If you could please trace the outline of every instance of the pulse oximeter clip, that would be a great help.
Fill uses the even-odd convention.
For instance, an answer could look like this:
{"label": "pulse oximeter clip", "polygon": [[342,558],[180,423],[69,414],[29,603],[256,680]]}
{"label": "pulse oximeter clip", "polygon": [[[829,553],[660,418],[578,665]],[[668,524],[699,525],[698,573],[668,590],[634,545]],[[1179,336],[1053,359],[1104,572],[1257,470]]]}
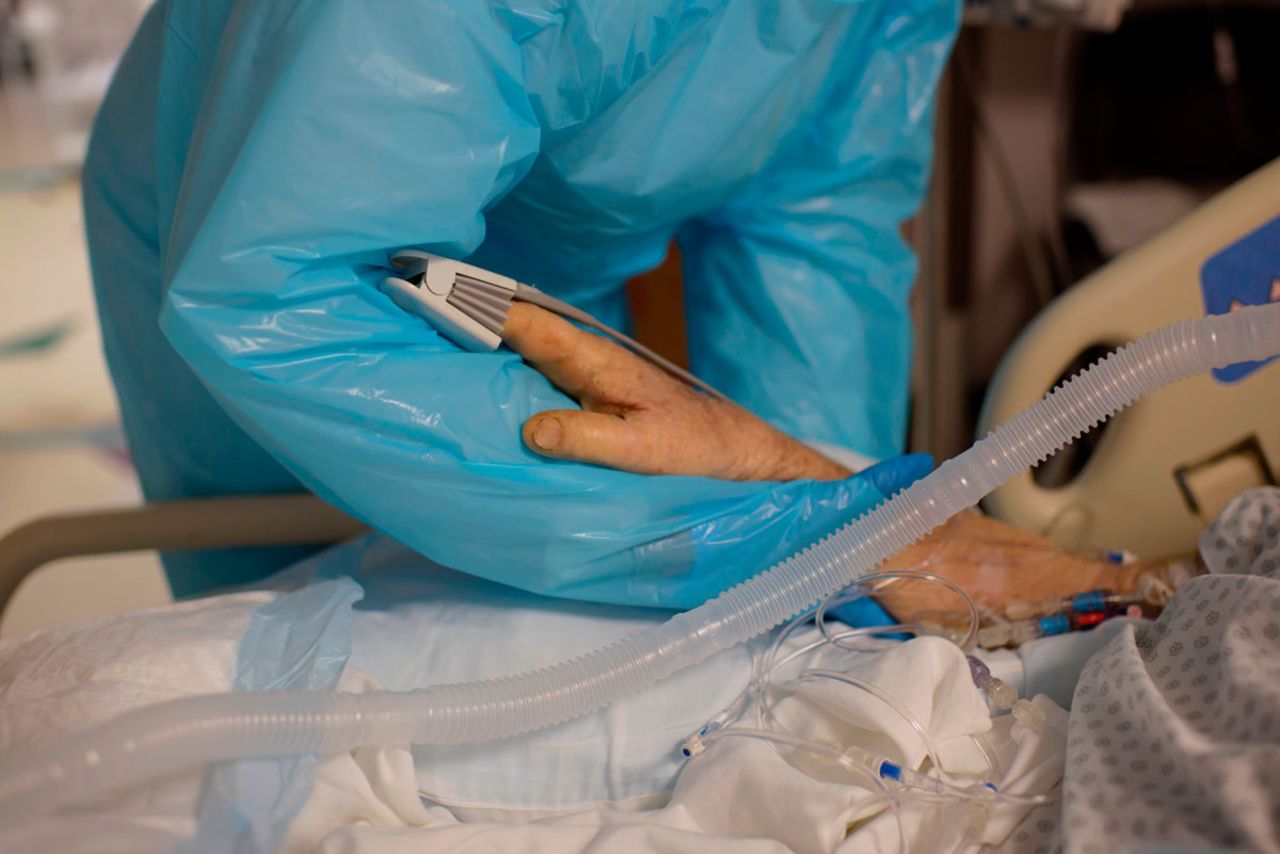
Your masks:
{"label": "pulse oximeter clip", "polygon": [[725,396],[693,375],[631,338],[567,303],[526,284],[479,267],[418,250],[406,249],[393,256],[392,263],[405,275],[385,278],[381,288],[402,309],[425,319],[441,333],[463,348],[475,352],[494,351],[502,342],[501,333],[513,301],[528,302],[602,333],[663,370],[717,399],[728,401]]}

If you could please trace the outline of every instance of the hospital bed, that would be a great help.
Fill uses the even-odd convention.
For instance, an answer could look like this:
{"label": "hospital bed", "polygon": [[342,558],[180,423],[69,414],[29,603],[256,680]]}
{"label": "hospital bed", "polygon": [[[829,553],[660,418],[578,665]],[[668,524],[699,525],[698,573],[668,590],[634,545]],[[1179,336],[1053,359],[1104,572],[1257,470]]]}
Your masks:
{"label": "hospital bed", "polygon": [[[1058,483],[1044,483],[1036,472],[1025,471],[985,500],[984,507],[992,515],[1074,547],[1131,551],[1149,559],[1193,552],[1198,534],[1233,497],[1250,488],[1276,483],[1280,468],[1280,369],[1218,371],[1191,379],[1142,400],[1054,460],[1060,466],[1083,446],[1092,448],[1087,460],[1078,457]],[[1110,349],[1147,331],[1196,314],[1226,312],[1248,303],[1280,302],[1280,158],[1214,198],[1156,236],[1111,263],[1060,297],[1024,331],[1002,362],[989,391],[979,422],[980,436],[1042,397],[1060,380],[1085,366],[1080,356]]]}
{"label": "hospital bed", "polygon": [[[6,597],[28,573],[47,560],[79,554],[154,548],[165,550],[220,548],[238,545],[278,545],[294,543],[334,543],[357,534],[363,529],[359,523],[309,496],[281,496],[207,500],[155,505],[135,510],[52,518],[30,523],[0,540],[0,596]],[[963,678],[950,684],[973,691],[962,658],[954,662]],[[255,637],[252,621],[273,602],[257,600],[245,638]],[[443,664],[443,658],[424,652],[422,646],[405,645],[425,660]],[[241,664],[256,661],[241,652]],[[1272,371],[1252,378],[1250,382],[1276,373]],[[410,778],[407,789],[412,794],[415,784]],[[248,690],[267,686],[249,683]],[[803,803],[802,799],[783,799],[790,803]],[[1060,744],[1053,754],[1061,759]],[[955,648],[944,645],[955,657]],[[840,827],[847,827],[842,817]]]}
{"label": "hospital bed", "polygon": [[168,502],[153,502],[140,507],[106,511],[51,515],[33,520],[0,537],[0,619],[21,583],[46,563],[65,558],[136,551],[187,551],[240,547],[297,545],[330,545],[368,530],[363,524],[310,494],[229,497]]}

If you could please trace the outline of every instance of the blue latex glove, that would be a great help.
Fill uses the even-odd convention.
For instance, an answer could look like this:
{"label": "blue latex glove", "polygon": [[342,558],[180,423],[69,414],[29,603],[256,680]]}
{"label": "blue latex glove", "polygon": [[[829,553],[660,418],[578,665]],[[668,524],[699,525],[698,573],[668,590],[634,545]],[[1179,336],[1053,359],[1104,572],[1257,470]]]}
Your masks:
{"label": "blue latex glove", "polygon": [[913,453],[890,459],[870,467],[861,472],[861,476],[868,480],[877,490],[888,498],[904,489],[931,472],[934,465],[933,457],[925,453]]}
{"label": "blue latex glove", "polygon": [[[779,526],[778,536],[773,542],[763,537],[745,538],[737,544],[737,551],[759,570],[765,569],[807,544],[825,536],[879,502],[882,497],[888,498],[930,472],[933,465],[932,457],[926,454],[910,454],[882,462],[847,480],[814,485],[816,491],[825,486],[829,492],[818,498],[814,506],[796,516],[789,526],[781,517],[776,523],[757,518],[739,518],[732,524],[720,523],[719,529],[697,532],[707,543],[729,543],[741,529],[768,530],[773,523]],[[896,621],[872,598],[865,597],[831,610],[830,615],[854,626],[889,625]],[[748,551],[753,545],[756,553]]]}
{"label": "blue latex glove", "polygon": [[[933,466],[933,458],[927,454],[911,454],[889,460],[867,469],[862,474],[875,485],[877,489],[887,496],[894,494],[930,472]],[[871,596],[864,596],[828,610],[829,616],[856,627],[894,625],[897,621]]]}
{"label": "blue latex glove", "polygon": [[[148,498],[309,489],[442,564],[540,592],[615,602],[680,607],[696,604],[881,498],[871,479],[767,484],[640,476],[536,458],[520,442],[519,427],[532,413],[574,405],[511,353],[465,354],[377,291],[391,253],[412,245],[507,272],[615,320],[621,283],[659,261],[672,237],[685,247],[694,368],[761,416],[798,437],[885,458],[900,450],[906,399],[907,287],[914,269],[897,227],[918,203],[926,183],[933,90],[957,23],[958,4],[871,0],[861,3],[452,3],[440,1],[160,0],[125,57],[98,122],[85,172],[86,216],[107,352],[136,462]],[[166,561],[176,593],[261,575],[291,555],[254,552]]]}

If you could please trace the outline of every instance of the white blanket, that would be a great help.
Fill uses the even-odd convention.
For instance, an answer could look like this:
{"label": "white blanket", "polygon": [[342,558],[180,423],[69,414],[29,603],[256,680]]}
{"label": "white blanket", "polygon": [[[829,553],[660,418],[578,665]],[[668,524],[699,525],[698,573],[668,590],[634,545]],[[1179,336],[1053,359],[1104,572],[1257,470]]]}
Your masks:
{"label": "white blanket", "polygon": [[[1010,726],[1008,715],[992,723],[958,650],[937,638],[916,639],[874,656],[830,652],[821,665],[856,674],[898,699],[929,732],[947,769],[989,777],[1004,793],[1055,793],[1055,803],[1034,811],[1000,808],[985,827],[984,842],[1013,851],[1132,851],[1154,844],[1280,851],[1280,500],[1280,489],[1249,492],[1231,504],[1200,544],[1211,573],[1186,585],[1155,624],[1112,622],[1094,633],[1047,639],[1024,648],[1028,682],[1059,693],[1084,663],[1063,650],[1092,655],[1075,691],[1071,718],[1044,695],[1035,699],[1052,726],[1040,737]],[[425,773],[406,746],[367,748],[323,759],[294,778],[270,762],[196,769],[50,817],[0,829],[0,851],[314,850],[336,852],[477,852],[696,851],[843,852],[900,850],[898,823],[873,790],[829,766],[767,743],[734,738],[718,742],[685,764],[672,791],[553,809],[509,808],[423,790],[424,781],[451,786],[449,774]],[[308,577],[301,590],[240,593],[75,624],[0,643],[0,748],[39,743],[138,707],[177,696],[262,686],[369,691],[378,682],[349,663],[333,637],[357,639],[351,658],[371,664],[393,647],[396,619],[408,625],[413,644],[434,644],[409,679],[432,679],[431,661],[459,655],[423,634],[396,588],[386,607],[352,610],[359,589],[348,579]],[[804,683],[776,709],[786,727],[811,739],[858,745],[913,767],[923,763],[923,751],[910,727],[870,695],[836,683]],[[575,732],[596,733],[603,755],[634,757],[670,736],[674,749],[687,720],[704,720],[720,709],[725,690],[664,694],[659,690],[628,700],[630,711]],[[910,850],[955,850],[966,818],[963,805],[906,801],[900,814]],[[541,618],[524,608],[507,624],[495,627],[478,591],[464,602],[433,586],[428,602],[442,597],[495,644],[516,644],[525,630],[549,644],[560,616],[543,604]],[[708,662],[691,677],[724,679],[730,696],[748,677],[745,655]],[[494,755],[530,759],[575,743],[555,740]],[[985,732],[999,770],[989,771],[972,738]],[[609,632],[578,612],[573,633]],[[509,774],[556,775],[513,762]],[[271,651],[295,646],[270,668]],[[612,750],[617,738],[629,739],[630,753]],[[646,709],[660,717],[644,735]],[[360,576],[377,601],[373,575]],[[563,654],[564,650],[523,650],[521,654]],[[371,566],[377,549],[358,553]]]}
{"label": "white blanket", "polygon": [[[405,747],[363,749],[320,761],[304,806],[288,826],[284,849],[354,852],[485,851],[562,852],[606,850],[667,851],[875,851],[899,849],[897,824],[874,793],[827,769],[761,742],[738,739],[717,743],[687,764],[667,802],[604,803],[535,817],[456,803],[446,805],[421,798],[412,756]],[[62,627],[0,644],[0,747],[37,743],[150,703],[177,696],[230,690],[236,682],[236,654],[254,614],[277,599],[277,593],[252,591]],[[200,810],[211,789],[235,780],[194,770],[131,792],[117,793],[96,804],[0,830],[0,849],[7,851],[167,851],[200,831]],[[900,645],[884,655],[845,657],[840,666],[876,683],[908,707],[934,738],[947,766],[981,772],[985,761],[970,739],[990,727],[987,711],[958,650],[942,640],[925,638]],[[787,725],[812,737],[829,737],[918,765],[924,755],[911,729],[873,697],[834,683],[804,688],[826,709],[799,697],[783,701],[778,712]],[[1004,770],[993,776],[1004,792],[1044,792],[1061,776],[1062,739],[1012,735],[1006,721],[987,734]],[[947,833],[959,818],[956,808],[931,804],[904,807],[901,817],[913,850],[931,850],[954,841]],[[1022,810],[1002,810],[986,830],[989,843],[1006,839]],[[377,687],[373,679],[348,665],[337,687],[360,692]],[[209,840],[206,827],[202,844],[251,849],[261,837],[245,831],[233,839]],[[1065,712],[1042,700],[1046,713],[1065,731]]]}
{"label": "white blanket", "polygon": [[[703,851],[846,852],[900,850],[897,824],[873,791],[849,783],[848,777],[757,740],[735,739],[719,742],[689,762],[666,806],[655,809],[628,809],[608,804],[524,822],[462,821],[448,807],[418,803],[411,764],[403,750],[362,750],[325,762],[314,795],[293,825],[288,839],[291,849],[378,854],[430,851],[471,852]],[[985,763],[968,736],[987,729],[988,714],[970,679],[963,657],[948,643],[934,638],[910,642],[854,671],[888,691],[912,710],[939,744],[944,762],[953,770],[981,771]],[[823,689],[823,705],[840,712],[822,716],[806,700],[785,700],[778,712],[786,724],[813,737],[833,737],[919,760],[922,751],[907,727],[876,700],[855,689],[835,685]],[[1064,739],[1053,731],[1040,738],[1021,731],[1014,735],[1006,717],[988,736],[1005,771],[995,777],[1003,792],[1033,794],[1048,792],[1061,777]],[[952,832],[962,808],[932,804],[906,806],[901,814],[910,850],[940,850],[954,844]],[[1005,840],[1026,810],[1003,807],[988,827],[985,839],[992,844]],[[1038,702],[1058,729],[1065,731],[1066,713],[1043,698]]]}

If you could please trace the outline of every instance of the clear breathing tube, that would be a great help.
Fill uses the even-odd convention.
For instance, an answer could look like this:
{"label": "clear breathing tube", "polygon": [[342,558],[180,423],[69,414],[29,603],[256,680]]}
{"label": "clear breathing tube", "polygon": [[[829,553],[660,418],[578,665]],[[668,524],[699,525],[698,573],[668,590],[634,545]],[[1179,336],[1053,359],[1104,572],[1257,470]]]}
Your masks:
{"label": "clear breathing tube", "polygon": [[785,622],[877,566],[1014,476],[1155,388],[1212,369],[1280,354],[1280,303],[1176,324],[1144,337],[1095,364],[922,480],[825,538],[697,608],[581,657],[513,677],[434,686],[407,692],[249,692],[190,697],[143,708],[51,744],[7,751],[0,758],[0,823],[7,824],[201,763],[248,757],[339,753],[362,745],[423,743],[446,744],[489,740],[544,728],[591,712]]}

